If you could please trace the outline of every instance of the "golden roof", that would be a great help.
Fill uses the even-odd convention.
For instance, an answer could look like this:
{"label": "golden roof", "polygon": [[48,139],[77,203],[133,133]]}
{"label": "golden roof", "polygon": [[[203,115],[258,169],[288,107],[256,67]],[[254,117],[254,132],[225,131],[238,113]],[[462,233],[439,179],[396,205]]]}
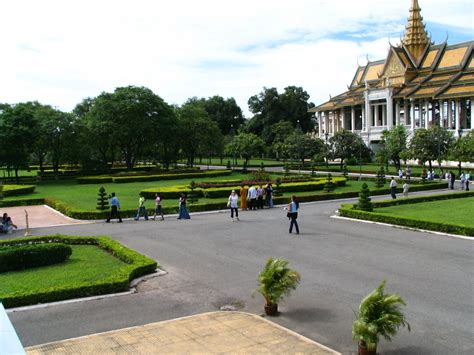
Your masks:
{"label": "golden roof", "polygon": [[427,68],[431,67],[439,51],[438,49],[433,49],[435,50],[430,50],[425,58],[421,67],[423,68]]}
{"label": "golden roof", "polygon": [[430,41],[424,25],[422,16],[421,15],[421,8],[419,7],[418,0],[412,0],[412,5],[410,9],[410,14],[408,20],[404,37],[402,42],[406,47],[415,62],[418,62],[424,52],[426,48],[430,43]]}
{"label": "golden roof", "polygon": [[369,66],[364,78],[364,80],[368,81],[377,80],[379,79],[379,75],[383,69],[384,67],[385,61],[384,61],[380,63],[379,62],[375,63],[370,63],[370,66]]}
{"label": "golden roof", "polygon": [[438,68],[439,69],[456,66],[460,65],[468,49],[468,46],[463,46],[463,47],[446,50],[442,56],[442,57],[439,63]]}

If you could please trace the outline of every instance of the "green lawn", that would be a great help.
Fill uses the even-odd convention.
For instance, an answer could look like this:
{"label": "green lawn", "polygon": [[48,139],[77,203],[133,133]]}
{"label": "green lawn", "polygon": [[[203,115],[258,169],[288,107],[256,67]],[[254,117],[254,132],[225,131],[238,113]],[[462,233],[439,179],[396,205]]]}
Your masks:
{"label": "green lawn", "polygon": [[[68,205],[77,210],[91,211],[95,211],[98,190],[100,186],[104,186],[107,193],[115,192],[120,201],[122,209],[133,209],[137,207],[138,203],[138,192],[146,188],[157,187],[167,187],[179,185],[188,185],[192,179],[183,179],[117,184],[113,183],[99,184],[78,184],[73,180],[63,180],[38,183],[34,193],[26,195],[22,195],[15,198],[16,199],[42,198],[51,197]],[[225,177],[206,177],[193,179],[197,182],[202,181],[237,180],[251,179],[251,174],[234,173]],[[335,188],[335,192],[359,191],[363,182],[349,180],[346,186]],[[163,207],[176,207],[178,202],[178,196],[175,200],[169,199],[163,199]],[[215,202],[223,201],[226,199],[209,199],[201,198],[198,203]],[[323,190],[314,192],[296,193],[297,195],[324,194]],[[147,201],[146,208],[153,208],[153,201]],[[373,183],[368,182],[370,190],[374,189]],[[294,193],[289,193],[284,195],[289,197]]]}
{"label": "green lawn", "polygon": [[380,208],[374,209],[374,212],[399,217],[411,218],[433,222],[439,222],[459,225],[469,227],[474,227],[474,198],[465,198],[410,204]]}
{"label": "green lawn", "polygon": [[68,286],[73,279],[74,285],[82,282],[89,283],[106,278],[122,267],[127,267],[128,265],[96,246],[71,245],[73,252],[69,260],[64,263],[43,267],[35,268],[19,271],[0,273],[0,299],[16,292],[40,292],[52,287]]}

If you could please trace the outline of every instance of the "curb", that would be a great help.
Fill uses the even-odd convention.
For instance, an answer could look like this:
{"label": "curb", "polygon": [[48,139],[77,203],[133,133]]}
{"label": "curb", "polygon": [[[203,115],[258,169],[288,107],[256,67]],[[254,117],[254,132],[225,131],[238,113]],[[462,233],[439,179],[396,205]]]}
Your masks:
{"label": "curb", "polygon": [[407,230],[422,232],[443,236],[446,236],[454,238],[459,239],[474,241],[474,237],[470,237],[452,234],[435,231],[415,228],[404,226],[392,224],[385,223],[353,218],[339,216],[337,215],[333,215],[329,217],[331,218],[345,220],[350,221],[370,224],[374,224],[378,225],[392,227]]}
{"label": "curb", "polygon": [[133,280],[130,283],[130,290],[124,292],[108,294],[79,298],[71,299],[60,301],[19,307],[6,309],[7,313],[19,312],[32,310],[39,309],[68,304],[85,302],[95,300],[105,299],[133,294],[137,292],[136,287],[139,283],[156,277],[161,276],[168,274],[165,270],[157,269],[155,273],[143,276]]}

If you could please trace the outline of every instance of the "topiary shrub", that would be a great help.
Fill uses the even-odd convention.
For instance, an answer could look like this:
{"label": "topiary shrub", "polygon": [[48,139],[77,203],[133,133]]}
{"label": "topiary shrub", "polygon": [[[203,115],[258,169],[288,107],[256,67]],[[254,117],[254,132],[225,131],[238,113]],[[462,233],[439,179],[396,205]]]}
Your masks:
{"label": "topiary shrub", "polygon": [[326,181],[324,185],[323,191],[327,193],[328,193],[332,192],[335,188],[335,185],[332,179],[332,175],[329,173],[327,176]]}
{"label": "topiary shrub", "polygon": [[66,261],[72,253],[72,250],[70,246],[64,244],[54,243],[49,243],[45,244],[36,244],[32,245],[10,246],[0,248],[0,272],[14,271],[60,263]]}
{"label": "topiary shrub", "polygon": [[271,174],[263,170],[259,170],[252,172],[253,181],[254,180],[257,182],[266,182],[271,181]]}
{"label": "topiary shrub", "polygon": [[364,183],[359,194],[359,201],[357,205],[356,206],[357,209],[365,211],[369,211],[369,212],[373,210],[373,207],[370,196],[370,191],[367,184],[365,183]]}
{"label": "topiary shrub", "polygon": [[109,208],[108,198],[107,197],[105,188],[103,186],[99,188],[99,191],[97,201],[98,201],[97,204],[96,209],[101,211],[106,210]]}
{"label": "topiary shrub", "polygon": [[385,185],[386,181],[385,174],[385,170],[383,166],[381,166],[376,175],[375,183],[375,187],[377,188],[381,188]]}

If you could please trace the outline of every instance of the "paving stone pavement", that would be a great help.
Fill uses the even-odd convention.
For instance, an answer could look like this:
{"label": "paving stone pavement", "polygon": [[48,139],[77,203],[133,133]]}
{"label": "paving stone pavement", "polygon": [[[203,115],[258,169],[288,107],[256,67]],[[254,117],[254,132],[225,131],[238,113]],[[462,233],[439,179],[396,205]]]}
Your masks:
{"label": "paving stone pavement", "polygon": [[274,353],[295,354],[340,354],[332,350],[296,333],[255,315],[239,312],[213,312],[203,314],[112,331],[30,347],[25,350],[31,355],[54,354],[148,354],[158,353],[189,354],[236,354]]}

